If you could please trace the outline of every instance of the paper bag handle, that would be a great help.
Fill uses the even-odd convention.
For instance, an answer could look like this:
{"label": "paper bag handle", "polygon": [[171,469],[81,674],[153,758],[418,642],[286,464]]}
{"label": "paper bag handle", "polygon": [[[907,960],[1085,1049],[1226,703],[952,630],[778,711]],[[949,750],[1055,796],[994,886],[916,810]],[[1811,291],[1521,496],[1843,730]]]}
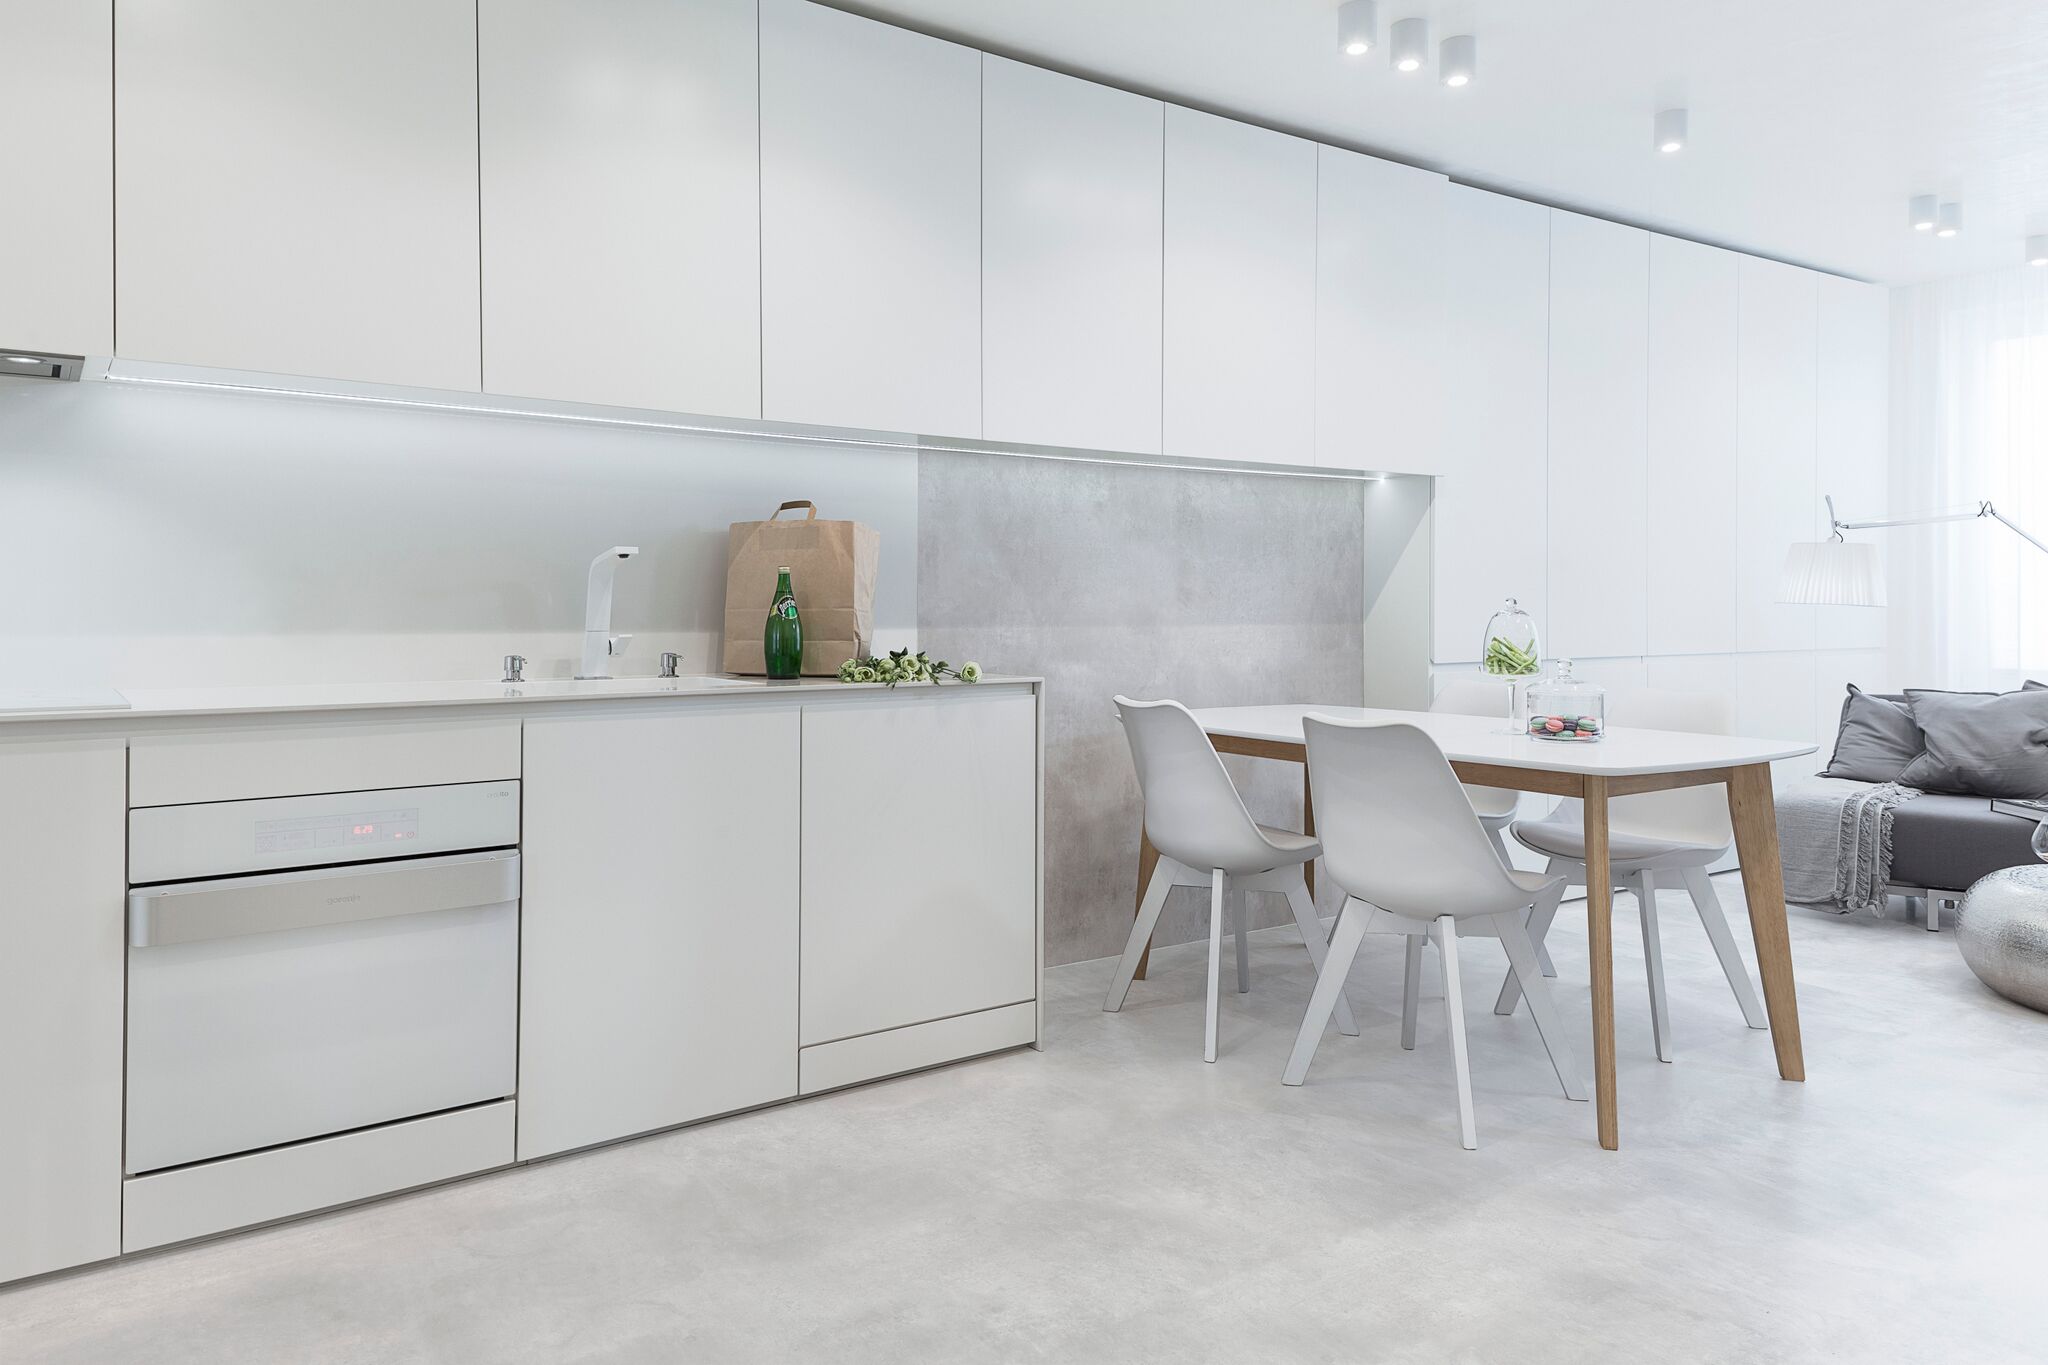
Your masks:
{"label": "paper bag handle", "polygon": [[808,510],[805,520],[816,520],[816,508],[814,503],[808,500],[784,501],[768,519],[772,521],[778,518],[781,512],[800,508]]}

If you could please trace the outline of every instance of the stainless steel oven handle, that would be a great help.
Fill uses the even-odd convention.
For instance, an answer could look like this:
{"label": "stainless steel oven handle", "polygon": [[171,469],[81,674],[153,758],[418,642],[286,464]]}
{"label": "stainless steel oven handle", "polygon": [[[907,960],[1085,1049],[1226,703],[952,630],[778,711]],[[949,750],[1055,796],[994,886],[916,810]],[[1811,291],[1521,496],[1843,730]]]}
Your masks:
{"label": "stainless steel oven handle", "polygon": [[514,901],[519,898],[520,860],[517,851],[497,851],[132,889],[128,901],[130,946],[141,948],[324,926]]}

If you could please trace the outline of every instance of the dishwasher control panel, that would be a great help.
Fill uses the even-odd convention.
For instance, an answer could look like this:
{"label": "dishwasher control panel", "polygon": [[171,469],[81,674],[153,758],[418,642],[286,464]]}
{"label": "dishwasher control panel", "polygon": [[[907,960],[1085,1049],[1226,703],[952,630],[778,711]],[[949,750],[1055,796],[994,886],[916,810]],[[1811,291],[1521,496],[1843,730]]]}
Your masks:
{"label": "dishwasher control panel", "polygon": [[418,839],[420,832],[420,809],[417,805],[345,812],[328,815],[286,817],[255,822],[254,847],[258,854],[352,847],[363,845],[398,843]]}
{"label": "dishwasher control panel", "polygon": [[519,840],[519,782],[503,781],[139,808],[129,812],[129,883],[133,885],[325,866],[332,864],[516,846]]}

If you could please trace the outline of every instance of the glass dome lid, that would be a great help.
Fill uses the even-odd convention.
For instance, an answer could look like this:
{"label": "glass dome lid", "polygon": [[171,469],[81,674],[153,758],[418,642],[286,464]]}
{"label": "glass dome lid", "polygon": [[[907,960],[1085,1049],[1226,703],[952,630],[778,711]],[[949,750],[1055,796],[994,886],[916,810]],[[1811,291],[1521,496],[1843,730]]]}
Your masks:
{"label": "glass dome lid", "polygon": [[1516,599],[1510,596],[1488,621],[1481,649],[1481,669],[1490,674],[1507,677],[1528,677],[1540,673],[1542,665],[1539,635],[1533,618],[1520,608]]}

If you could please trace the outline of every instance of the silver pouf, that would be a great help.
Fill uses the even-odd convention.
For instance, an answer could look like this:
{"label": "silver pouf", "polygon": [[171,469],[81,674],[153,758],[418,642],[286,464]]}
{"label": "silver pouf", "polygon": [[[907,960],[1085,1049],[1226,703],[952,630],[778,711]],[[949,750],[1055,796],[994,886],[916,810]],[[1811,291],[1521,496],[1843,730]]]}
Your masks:
{"label": "silver pouf", "polygon": [[2048,864],[2007,868],[1987,875],[1969,889],[1958,912],[1957,939],[1965,962],[1988,987],[2009,999],[2048,1013]]}

